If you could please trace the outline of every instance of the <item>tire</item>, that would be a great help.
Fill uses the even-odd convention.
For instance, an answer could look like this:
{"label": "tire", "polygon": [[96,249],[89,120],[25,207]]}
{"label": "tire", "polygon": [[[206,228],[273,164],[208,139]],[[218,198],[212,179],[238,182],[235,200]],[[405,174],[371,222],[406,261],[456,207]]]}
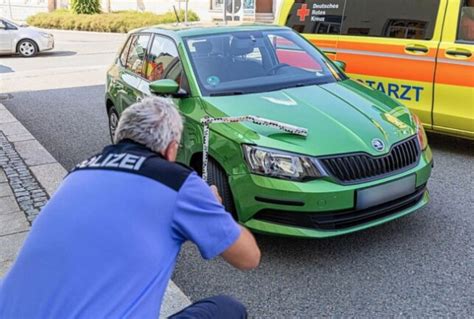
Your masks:
{"label": "tire", "polygon": [[217,188],[222,198],[224,207],[232,216],[238,222],[238,218],[231,190],[228,181],[228,177],[224,170],[220,166],[215,160],[209,158],[208,165],[208,180],[210,185],[215,185]]}
{"label": "tire", "polygon": [[109,132],[111,139],[112,143],[114,143],[114,139],[115,131],[117,127],[119,119],[119,117],[118,113],[115,108],[113,106],[109,108],[108,113]]}
{"label": "tire", "polygon": [[17,48],[17,52],[23,57],[32,57],[38,54],[38,47],[36,43],[32,40],[26,39],[19,41]]}

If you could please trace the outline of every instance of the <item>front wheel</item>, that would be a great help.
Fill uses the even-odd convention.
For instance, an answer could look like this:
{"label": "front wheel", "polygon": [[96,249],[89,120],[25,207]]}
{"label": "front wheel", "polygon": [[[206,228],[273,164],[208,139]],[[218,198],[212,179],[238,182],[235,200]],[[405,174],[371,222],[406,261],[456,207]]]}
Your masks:
{"label": "front wheel", "polygon": [[117,127],[118,126],[119,118],[118,112],[116,111],[115,107],[111,107],[108,112],[109,132],[112,142],[113,144],[114,142],[114,138]]}
{"label": "front wheel", "polygon": [[20,41],[18,45],[18,50],[17,50],[20,55],[24,57],[31,57],[35,56],[38,52],[38,48],[35,42],[31,40],[27,39]]}
{"label": "front wheel", "polygon": [[208,165],[208,181],[210,185],[215,185],[217,188],[221,196],[223,201],[223,205],[228,212],[231,213],[232,217],[236,220],[238,220],[237,212],[236,211],[233,198],[228,181],[228,177],[224,170],[220,166],[215,160],[209,158]]}

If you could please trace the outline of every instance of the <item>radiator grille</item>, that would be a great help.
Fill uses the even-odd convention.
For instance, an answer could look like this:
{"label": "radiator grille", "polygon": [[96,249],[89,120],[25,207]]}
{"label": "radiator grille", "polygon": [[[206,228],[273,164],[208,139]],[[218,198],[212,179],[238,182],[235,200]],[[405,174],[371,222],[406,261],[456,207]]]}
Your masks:
{"label": "radiator grille", "polygon": [[332,157],[322,158],[321,162],[328,173],[343,183],[353,183],[364,182],[384,176],[391,175],[411,168],[417,164],[420,155],[420,151],[416,136],[403,141],[393,146],[390,152],[383,156],[375,157],[368,154],[348,154]]}

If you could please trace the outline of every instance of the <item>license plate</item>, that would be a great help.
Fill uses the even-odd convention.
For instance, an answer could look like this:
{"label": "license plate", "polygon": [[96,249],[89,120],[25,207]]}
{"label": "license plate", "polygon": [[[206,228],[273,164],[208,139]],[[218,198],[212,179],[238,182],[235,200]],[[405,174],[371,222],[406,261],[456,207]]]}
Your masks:
{"label": "license plate", "polygon": [[391,182],[384,184],[360,190],[357,191],[357,195],[356,208],[359,210],[364,209],[382,204],[405,196],[414,193],[416,188],[416,175],[410,175],[410,176]]}

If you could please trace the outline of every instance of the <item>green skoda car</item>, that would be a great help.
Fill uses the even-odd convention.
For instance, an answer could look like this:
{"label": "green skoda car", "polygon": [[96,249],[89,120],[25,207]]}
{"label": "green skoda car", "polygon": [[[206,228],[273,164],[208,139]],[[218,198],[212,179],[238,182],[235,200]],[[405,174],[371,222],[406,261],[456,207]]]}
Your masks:
{"label": "green skoda car", "polygon": [[211,124],[209,135],[209,159],[207,167],[209,183],[216,184],[220,191],[226,208],[239,222],[255,232],[292,236],[320,238],[345,234],[378,225],[414,212],[428,203],[427,183],[431,173],[433,160],[424,130],[419,120],[397,101],[361,83],[349,79],[344,73],[344,63],[331,61],[300,35],[288,28],[268,25],[214,26],[151,27],[132,31],[107,74],[106,107],[111,135],[115,131],[120,114],[125,108],[147,96],[171,96],[186,121],[178,160],[202,174],[204,137],[202,120],[225,117],[252,116],[291,125],[307,130],[306,136],[291,133],[274,126],[258,125],[252,121]]}

